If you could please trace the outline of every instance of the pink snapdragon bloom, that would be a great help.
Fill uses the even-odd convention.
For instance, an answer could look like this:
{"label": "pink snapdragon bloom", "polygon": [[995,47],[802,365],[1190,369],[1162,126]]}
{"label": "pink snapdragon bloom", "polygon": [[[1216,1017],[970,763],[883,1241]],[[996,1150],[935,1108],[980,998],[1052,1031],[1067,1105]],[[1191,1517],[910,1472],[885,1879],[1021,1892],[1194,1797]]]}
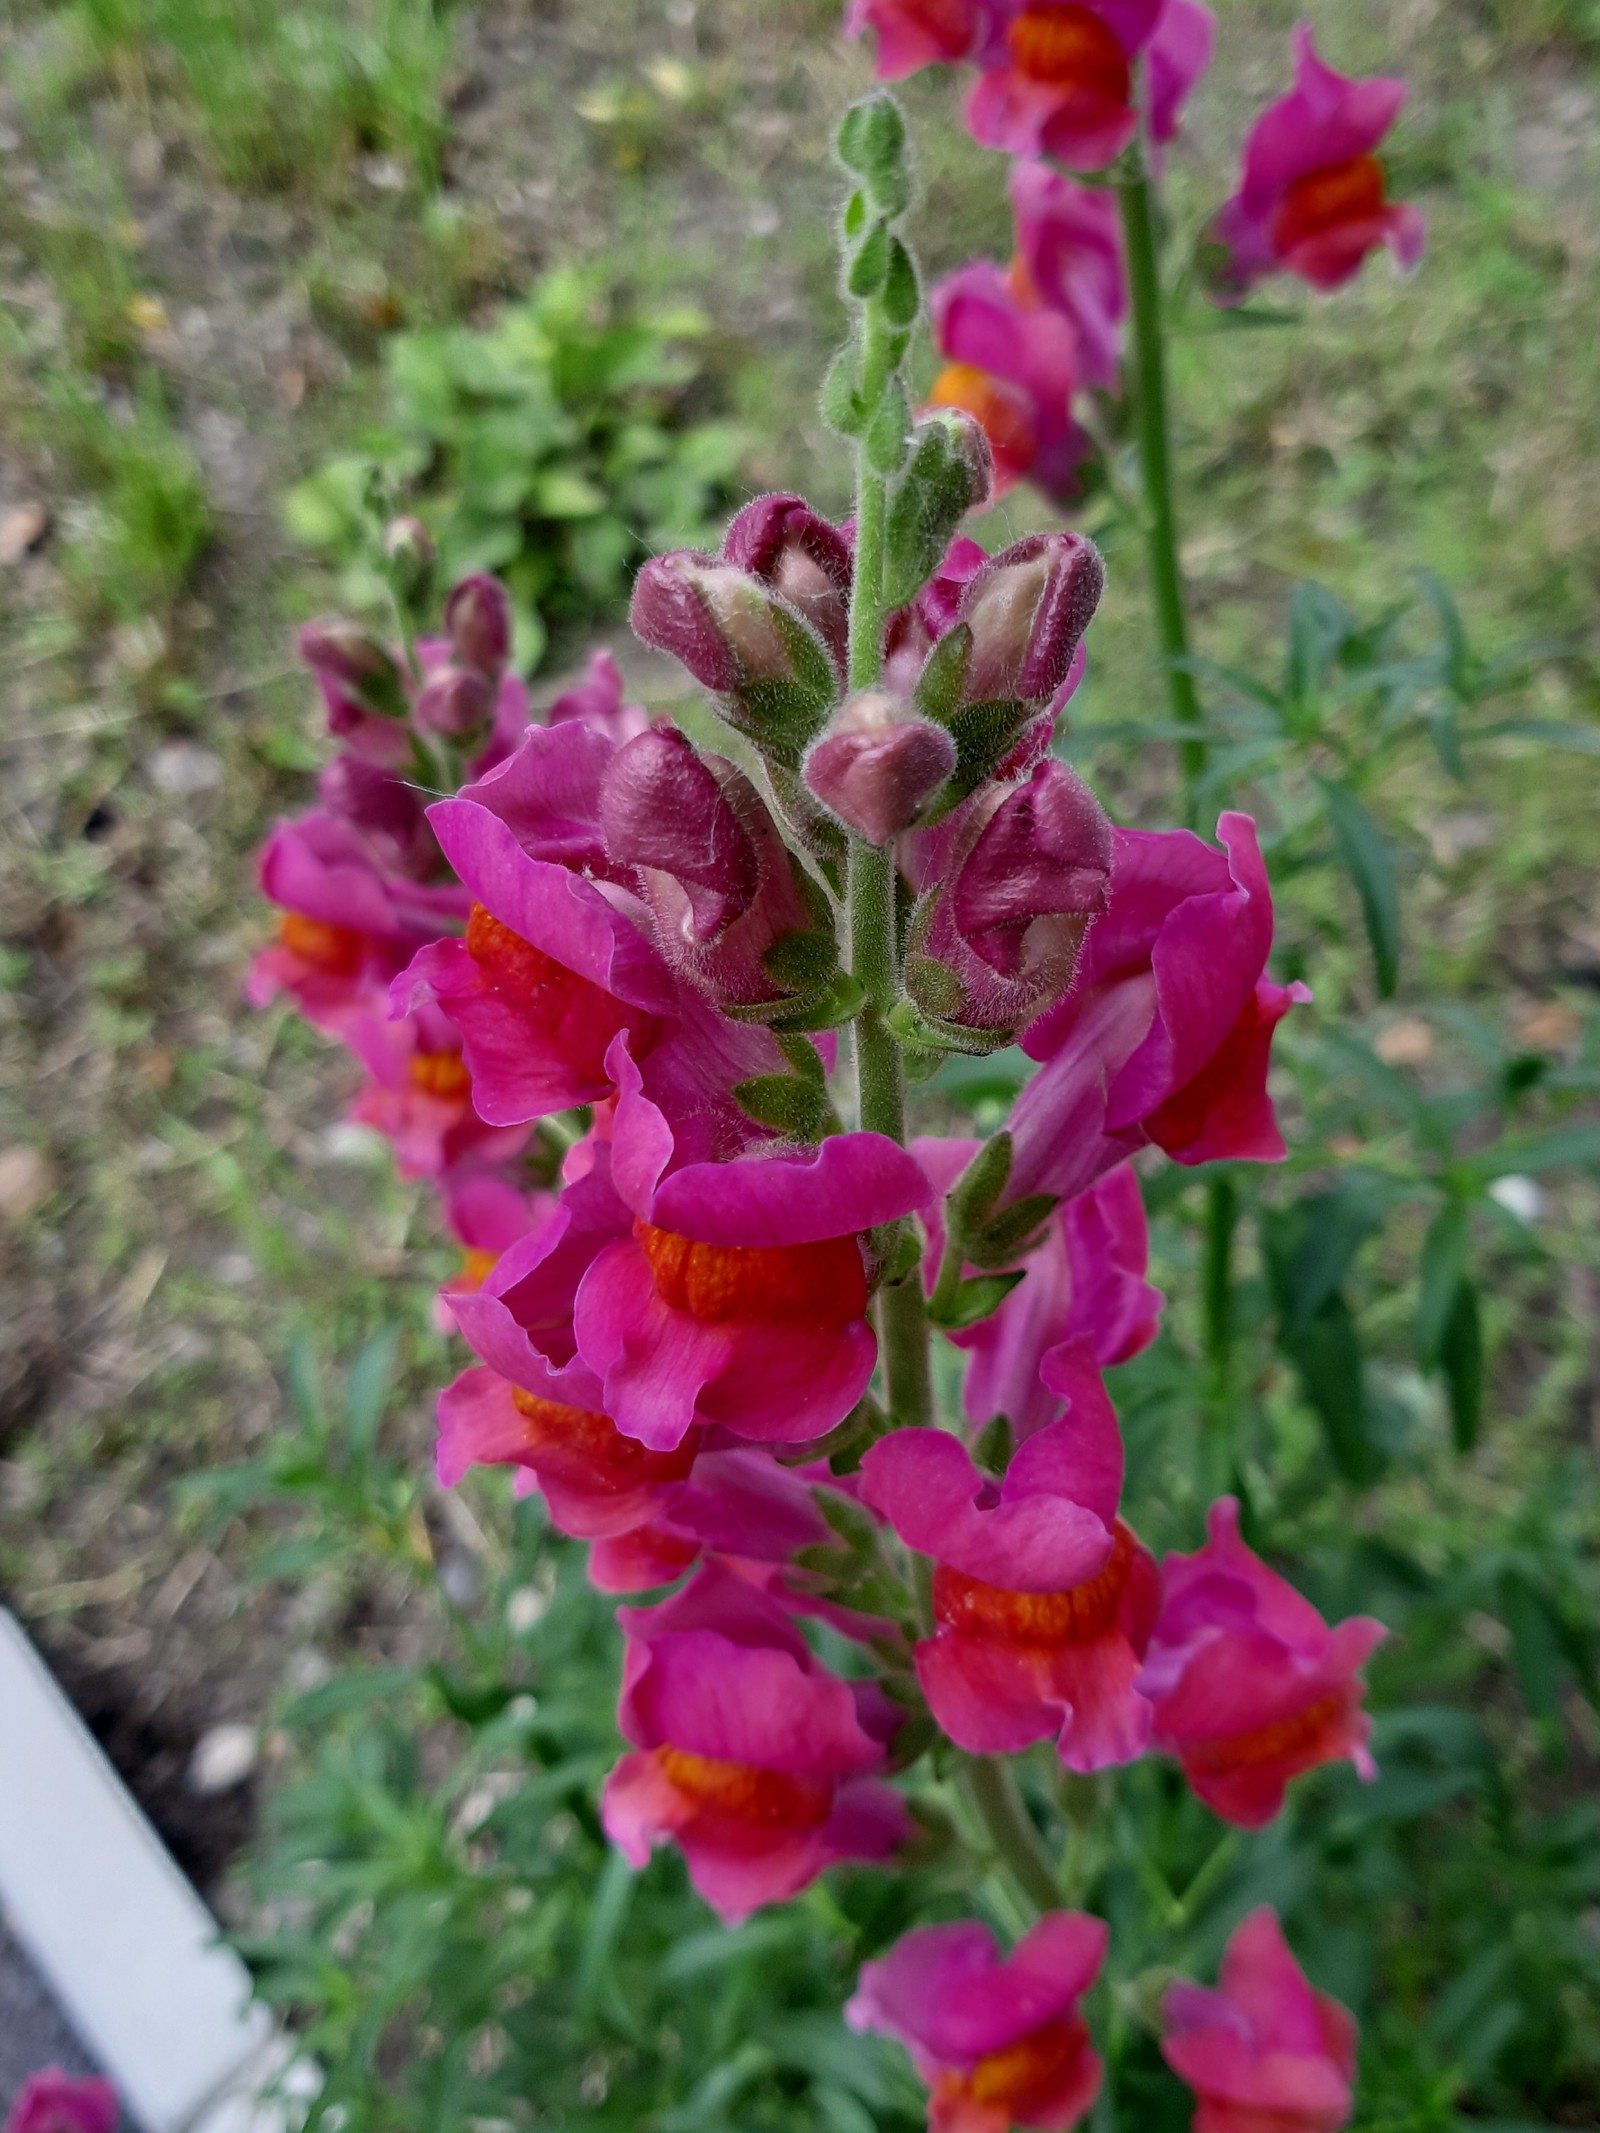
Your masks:
{"label": "pink snapdragon bloom", "polygon": [[348,1016],[339,1033],[370,1076],[351,1109],[352,1120],[379,1132],[391,1142],[402,1176],[439,1178],[461,1164],[491,1165],[514,1160],[527,1141],[527,1127],[490,1125],[475,1108],[471,1078],[464,1061],[460,1033],[437,1007],[425,1004],[403,1018],[390,1017],[381,1000]]}
{"label": "pink snapdragon bloom", "polygon": [[1105,1923],[1084,1913],[1047,1912],[1004,1958],[989,1927],[973,1921],[917,1928],[902,1938],[886,1956],[863,1966],[855,1995],[844,2010],[851,2028],[894,2036],[905,2044],[920,2077],[929,2085],[929,2133],[1009,2133],[1013,2125],[1064,2133],[1086,2113],[1099,2091],[1103,2069],[1077,2005],[1095,1981],[1105,1957],[1108,1935]]}
{"label": "pink snapdragon bloom", "polygon": [[1173,2070],[1196,2093],[1195,2133],[1337,2133],[1350,2120],[1357,2051],[1357,2024],[1339,2001],[1312,1989],[1287,1944],[1273,1909],[1264,1905],[1250,1913],[1232,1934],[1224,1954],[1218,1991],[1181,1981],[1168,1988],[1163,2003],[1162,2053]]}
{"label": "pink snapdragon bloom", "polygon": [[1122,324],[1129,304],[1116,201],[1109,191],[1081,186],[1043,162],[1017,161],[1012,167],[1008,188],[1016,225],[1017,249],[1010,281],[1022,301],[1036,303],[1066,317],[1076,331],[1080,380],[1085,387],[1115,390],[1119,380]]}
{"label": "pink snapdragon bloom", "polygon": [[116,2092],[110,2083],[97,2077],[74,2078],[58,2067],[48,2067],[28,2077],[16,2096],[4,2124],[4,2133],[115,2133],[121,2112]]}
{"label": "pink snapdragon bloom", "polygon": [[419,951],[391,988],[396,1015],[435,1001],[458,1027],[479,1116],[495,1126],[522,1123],[609,1095],[606,1052],[616,1033],[626,1031],[644,1059],[650,1088],[674,1109],[684,1153],[713,1154],[747,1141],[750,1127],[729,1092],[749,1075],[781,1069],[781,1056],[767,1032],[731,1022],[673,979],[647,935],[648,913],[633,893],[612,882],[597,882],[525,851],[512,824],[471,799],[437,803],[428,816],[470,900],[464,939],[437,940]]}
{"label": "pink snapdragon bloom", "polygon": [[1132,1760],[1144,1750],[1150,1727],[1149,1705],[1133,1688],[1161,1600],[1155,1561],[1116,1514],[1124,1467],[1120,1432],[1085,1338],[1052,1348],[1041,1366],[1048,1389],[1069,1411],[1026,1439],[998,1484],[980,1474],[956,1437],[937,1429],[902,1429],[872,1445],[862,1464],[862,1499],[887,1519],[905,1544],[934,1559],[934,1636],[916,1647],[917,1675],[936,1721],[957,1745],[977,1754],[1011,1753],[1051,1736],[1066,1767],[1085,1772]]}
{"label": "pink snapdragon bloom", "polygon": [[453,883],[430,884],[378,869],[366,840],[351,822],[321,806],[277,825],[269,835],[256,862],[261,893],[281,909],[277,940],[254,957],[245,991],[252,1005],[265,1006],[278,991],[288,992],[305,1018],[331,1034],[340,1034],[347,1017],[374,1004],[418,945],[465,919],[469,901]]}
{"label": "pink snapdragon bloom", "polygon": [[[1110,1368],[1141,1352],[1155,1338],[1164,1297],[1147,1279],[1148,1233],[1142,1196],[1131,1165],[1122,1164],[1052,1213],[1038,1243],[1022,1262],[1025,1278],[987,1319],[947,1337],[971,1356],[964,1387],[964,1410],[974,1430],[981,1430],[995,1415],[1005,1415],[1017,1443],[1059,1418],[1063,1403],[1039,1373],[1044,1357],[1065,1341],[1087,1339],[1097,1368]],[[918,1141],[913,1148],[938,1189],[948,1190],[980,1143]],[[944,1240],[940,1223],[932,1257],[936,1264]]]}
{"label": "pink snapdragon bloom", "polygon": [[554,698],[544,715],[544,724],[552,729],[571,722],[581,723],[619,746],[648,728],[649,714],[642,706],[627,702],[624,681],[612,654],[603,650],[590,653],[583,679]]}
{"label": "pink snapdragon bloom", "polygon": [[967,104],[967,127],[980,143],[1018,156],[1047,158],[1076,171],[1095,171],[1107,167],[1133,140],[1139,120],[1133,94],[1133,65],[1156,29],[1163,0],[1028,0],[1009,11],[1002,51],[990,56]]}
{"label": "pink snapdragon bloom", "polygon": [[854,37],[871,28],[875,37],[875,74],[879,80],[897,80],[932,64],[957,64],[1000,48],[1006,11],[1004,0],[847,0],[845,34]]}
{"label": "pink snapdragon bloom", "polygon": [[648,1521],[629,1532],[597,1541],[590,1552],[589,1577],[599,1590],[618,1593],[642,1591],[672,1582],[705,1554],[742,1568],[787,1566],[799,1550],[826,1545],[833,1536],[814,1499],[811,1482],[802,1471],[785,1468],[763,1451],[734,1448],[701,1452],[689,1478],[666,1493]]}
{"label": "pink snapdragon bloom", "polygon": [[1139,1147],[1153,1143],[1181,1164],[1227,1159],[1281,1160],[1285,1151],[1266,1086],[1272,1031],[1292,1004],[1311,998],[1303,985],[1278,986],[1263,974],[1274,931],[1271,893],[1251,817],[1227,812],[1218,820],[1222,852],[1189,833],[1116,830],[1109,907],[1089,930],[1071,994],[1023,1034],[1023,1047],[1042,1066],[1018,1098],[1012,1120],[1015,1156],[1008,1196],[1045,1192],[1071,1198]]}
{"label": "pink snapdragon bloom", "polygon": [[1210,1508],[1207,1545],[1190,1556],[1168,1555],[1163,1566],[1165,1600],[1138,1687],[1154,1706],[1154,1743],[1177,1756],[1193,1789],[1219,1816],[1243,1828],[1261,1828],[1281,1810],[1289,1780],[1323,1763],[1348,1758],[1365,1782],[1377,1775],[1367,1744],[1372,1722],[1362,1708],[1365,1686],[1359,1669],[1387,1632],[1373,1617],[1356,1616],[1330,1628],[1315,1608],[1242,1543],[1237,1500],[1225,1496]]}
{"label": "pink snapdragon bloom", "polygon": [[1245,145],[1239,189],[1218,213],[1210,235],[1227,253],[1217,278],[1220,301],[1237,301],[1267,274],[1288,270],[1323,292],[1350,281],[1371,249],[1387,244],[1402,269],[1416,266],[1426,245],[1426,222],[1417,208],[1388,201],[1384,168],[1376,152],[1407,98],[1407,86],[1396,78],[1350,79],[1327,66],[1316,53],[1311,26],[1303,24],[1293,33],[1296,73],[1294,88],[1259,117]]}
{"label": "pink snapdragon bloom", "polygon": [[763,1904],[793,1897],[836,1860],[887,1858],[912,1831],[905,1803],[879,1776],[887,1762],[882,1709],[863,1683],[860,1693],[819,1664],[783,1606],[720,1564],[703,1568],[683,1591],[652,1609],[619,1609],[618,1618],[628,1640],[618,1724],[632,1748],[609,1774],[601,1802],[605,1830],[633,1866],[643,1867],[657,1842],[676,1841],[698,1891],[728,1924],[738,1923]]}
{"label": "pink snapdragon bloom", "polygon": [[1070,412],[1073,395],[1086,383],[1078,334],[1070,318],[1020,295],[1006,271],[987,260],[964,266],[934,286],[930,298],[935,343],[945,363],[930,389],[928,406],[962,409],[981,426],[991,450],[995,499],[1021,479],[1031,480],[1050,498],[1063,502],[1076,493],[1079,468],[1090,452],[1090,441]]}
{"label": "pink snapdragon bloom", "polygon": [[806,1153],[753,1154],[733,1163],[689,1163],[675,1169],[675,1128],[643,1091],[640,1076],[619,1038],[607,1060],[619,1090],[609,1162],[624,1231],[598,1253],[577,1289],[574,1320],[578,1353],[604,1386],[604,1406],[624,1432],[659,1450],[674,1447],[695,1422],[721,1423],[739,1436],[764,1441],[804,1441],[835,1427],[865,1392],[877,1354],[867,1314],[871,1283],[863,1246],[866,1233],[926,1205],[927,1183],[910,1152],[872,1132],[834,1135]]}

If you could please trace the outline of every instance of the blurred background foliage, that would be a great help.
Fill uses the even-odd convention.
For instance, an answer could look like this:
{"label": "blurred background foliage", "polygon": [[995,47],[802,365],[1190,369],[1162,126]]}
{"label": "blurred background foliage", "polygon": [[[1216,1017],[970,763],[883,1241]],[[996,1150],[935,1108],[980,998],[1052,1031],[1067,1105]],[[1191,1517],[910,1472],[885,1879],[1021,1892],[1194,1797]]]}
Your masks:
{"label": "blurred background foliage", "polygon": [[[0,26],[0,594],[8,704],[0,795],[0,1580],[326,2070],[330,2127],[915,2128],[921,2105],[902,2058],[838,2022],[855,1966],[918,1916],[1008,1902],[931,1855],[916,1877],[836,1876],[797,1905],[723,1934],[664,1857],[636,1882],[604,1857],[592,1803],[612,1753],[617,1642],[574,1552],[490,1482],[442,1496],[430,1480],[431,1392],[455,1366],[428,1310],[448,1255],[362,1135],[337,1124],[348,1073],[293,1020],[246,1013],[238,974],[262,928],[247,855],[320,758],[307,692],[285,651],[294,620],[374,591],[362,528],[372,494],[420,509],[456,566],[508,567],[535,685],[551,687],[591,626],[614,634],[630,568],[760,486],[804,487],[839,509],[846,473],[814,410],[834,338],[831,121],[865,77],[828,0],[13,0]],[[1281,85],[1290,4],[1223,0],[1220,59],[1171,170],[1182,504],[1217,801],[1260,813],[1279,903],[1278,969],[1317,994],[1281,1033],[1288,1165],[1146,1180],[1166,1330],[1113,1387],[1130,1444],[1130,1511],[1155,1547],[1193,1547],[1209,1496],[1237,1487],[1254,1540],[1330,1613],[1377,1612],[1395,1632],[1372,1666],[1381,1780],[1321,1773],[1262,1836],[1228,1835],[1156,1765],[1064,1794],[1048,1756],[1026,1778],[1079,1898],[1112,1918],[1116,1976],[1093,2015],[1115,2071],[1095,2126],[1179,2127],[1188,2106],[1155,2054],[1150,2015],[1172,1968],[1207,1977],[1239,1912],[1270,1898],[1315,1977],[1363,2018],[1362,2129],[1592,2126],[1600,2115],[1600,1514],[1596,611],[1600,450],[1600,14],[1590,0],[1318,0],[1308,11],[1336,64],[1412,80],[1393,179],[1430,212],[1431,255],[1408,284],[1376,265],[1333,303],[1274,295],[1282,324],[1240,331],[1186,298],[1182,264],[1254,108]],[[1112,482],[1084,510],[1111,572],[1067,746],[1122,821],[1170,821],[1175,780],[1112,417]],[[958,136],[948,81],[909,84],[929,269],[1007,244],[1000,165]],[[949,1127],[996,1125],[1023,1064],[1007,1055],[947,1067],[929,1097]],[[255,1728],[261,1764],[244,1793],[208,1799],[189,1778],[194,1743],[223,1721]],[[1017,497],[982,530],[997,542],[1043,519]],[[639,660],[634,685],[669,709],[676,679]]]}

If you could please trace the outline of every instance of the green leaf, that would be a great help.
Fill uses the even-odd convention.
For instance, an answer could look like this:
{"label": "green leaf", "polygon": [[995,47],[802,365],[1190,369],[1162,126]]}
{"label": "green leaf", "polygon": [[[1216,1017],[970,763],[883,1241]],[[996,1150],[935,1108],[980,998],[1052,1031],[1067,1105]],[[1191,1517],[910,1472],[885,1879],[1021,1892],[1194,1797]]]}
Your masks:
{"label": "green leaf", "polygon": [[1342,1296],[1329,1297],[1310,1322],[1298,1330],[1284,1332],[1281,1343],[1295,1365],[1305,1399],[1320,1419],[1336,1467],[1347,1481],[1361,1488],[1377,1480],[1385,1462],[1381,1449],[1373,1438],[1366,1394],[1363,1352],[1353,1316]]}
{"label": "green leaf", "polygon": [[1600,1124],[1579,1124],[1528,1137],[1510,1137],[1462,1160],[1462,1173],[1485,1184],[1506,1175],[1535,1175],[1550,1169],[1578,1168],[1600,1160]]}
{"label": "green leaf", "polygon": [[929,1307],[930,1321],[947,1331],[959,1331],[976,1324],[992,1315],[1016,1286],[1026,1277],[1026,1269],[1015,1269],[1010,1271],[964,1279],[958,1285],[954,1299],[948,1307]]}
{"label": "green leaf", "polygon": [[917,319],[921,305],[921,295],[916,269],[909,252],[897,237],[891,240],[888,270],[881,298],[885,316],[897,327],[910,327]]}
{"label": "green leaf", "polygon": [[982,1225],[1000,1197],[1010,1176],[1014,1151],[1011,1133],[1002,1130],[985,1142],[958,1177],[948,1196],[947,1217],[952,1235],[960,1239],[971,1229]]}
{"label": "green leaf", "polygon": [[880,219],[871,226],[850,260],[846,277],[848,295],[858,299],[865,299],[874,295],[883,287],[888,275],[890,254],[890,233],[886,223]]}
{"label": "green leaf", "polygon": [[351,1367],[347,1383],[345,1414],[345,1434],[351,1452],[357,1463],[365,1463],[371,1456],[391,1385],[399,1339],[394,1329],[386,1329],[365,1345]]}
{"label": "green leaf", "polygon": [[1291,1336],[1304,1330],[1338,1291],[1360,1246],[1382,1225],[1393,1203],[1394,1191],[1387,1181],[1365,1173],[1353,1173],[1328,1192],[1307,1195],[1287,1209],[1264,1212],[1262,1230],[1274,1302]]}
{"label": "green leaf", "polygon": [[1418,1358],[1424,1368],[1433,1368],[1441,1362],[1445,1334],[1465,1275],[1469,1219],[1462,1203],[1452,1201],[1437,1214],[1427,1233],[1421,1254],[1420,1293],[1415,1333]]}
{"label": "green leaf", "polygon": [[1400,907],[1398,886],[1388,846],[1364,805],[1349,788],[1319,777],[1317,782],[1323,793],[1340,858],[1359,895],[1380,997],[1391,998],[1397,985],[1400,949]]}
{"label": "green leaf", "polygon": [[1452,1310],[1441,1337],[1439,1357],[1449,1392],[1454,1440],[1458,1451],[1465,1454],[1475,1446],[1481,1430],[1484,1401],[1484,1359],[1478,1291],[1473,1282],[1464,1278],[1458,1285]]}

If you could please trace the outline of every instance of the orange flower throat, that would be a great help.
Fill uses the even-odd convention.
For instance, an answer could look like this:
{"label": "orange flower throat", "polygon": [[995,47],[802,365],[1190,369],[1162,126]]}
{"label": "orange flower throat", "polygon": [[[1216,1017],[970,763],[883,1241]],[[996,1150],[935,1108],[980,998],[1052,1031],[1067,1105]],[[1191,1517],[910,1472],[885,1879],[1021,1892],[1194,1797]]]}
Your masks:
{"label": "orange flower throat", "polygon": [[673,1452],[658,1452],[623,1434],[605,1413],[582,1410],[512,1386],[512,1401],[525,1424],[524,1449],[540,1467],[606,1493],[620,1494],[636,1488],[683,1479],[692,1467],[697,1445],[690,1439]]}
{"label": "orange flower throat", "polygon": [[1290,185],[1274,216],[1272,231],[1273,242],[1280,255],[1290,254],[1301,245],[1347,225],[1368,223],[1383,213],[1386,203],[1385,171],[1376,157],[1368,154],[1310,172]]}
{"label": "orange flower throat", "polygon": [[633,1233],[648,1262],[657,1294],[669,1305],[702,1322],[720,1323],[761,1321],[842,1326],[865,1315],[868,1286],[859,1244],[853,1235],[806,1244],[772,1247],[717,1246],[696,1241],[637,1220]]}
{"label": "orange flower throat", "polygon": [[293,911],[285,911],[279,921],[279,940],[286,950],[314,968],[329,975],[344,975],[356,971],[366,949],[364,936],[358,932],[309,917]]}
{"label": "orange flower throat", "polygon": [[798,1775],[703,1755],[668,1745],[654,1751],[659,1768],[677,1790],[696,1805],[715,1815],[742,1823],[778,1828],[815,1827],[828,1819],[832,1797],[827,1787]]}
{"label": "orange flower throat", "polygon": [[458,1048],[435,1051],[419,1050],[412,1055],[409,1064],[410,1077],[414,1085],[427,1094],[448,1102],[462,1101],[470,1095],[471,1080]]}
{"label": "orange flower throat", "polygon": [[1007,483],[1023,478],[1033,462],[1036,430],[1030,413],[1015,391],[986,372],[970,364],[954,363],[945,366],[935,380],[928,398],[928,407],[954,407],[970,415],[984,432],[999,473]]}
{"label": "orange flower throat", "polygon": [[935,1569],[933,1596],[935,1617],[941,1625],[986,1642],[1017,1646],[1053,1648],[1088,1643],[1108,1633],[1115,1625],[1122,1594],[1133,1560],[1136,1543],[1130,1528],[1119,1519],[1114,1526],[1112,1549],[1106,1564],[1094,1577],[1067,1591],[1038,1593],[1009,1590],[971,1578],[944,1564]]}
{"label": "orange flower throat", "polygon": [[1054,0],[1035,0],[1008,26],[1006,41],[1015,69],[1030,81],[1047,88],[1088,92],[1098,101],[1125,107],[1129,98],[1131,79],[1129,62],[1121,43],[1105,21],[1086,7]]}
{"label": "orange flower throat", "polygon": [[1089,2033],[1082,2019],[1073,2013],[1043,2025],[1013,2043],[983,2057],[966,2073],[947,2072],[938,2078],[938,2095],[949,2102],[964,2100],[1006,2112],[1012,2118],[1026,2123],[1052,2105],[1064,2083],[1074,2076],[1078,2061],[1089,2046]]}
{"label": "orange flower throat", "polygon": [[599,1079],[606,1050],[612,1037],[629,1019],[628,1010],[601,987],[520,936],[480,904],[474,902],[468,919],[464,944],[493,994],[521,1017],[538,1037],[557,1046],[576,1067]]}
{"label": "orange flower throat", "polygon": [[1299,1756],[1309,1750],[1317,1749],[1340,1715],[1344,1698],[1336,1689],[1321,1696],[1301,1711],[1238,1734],[1181,1744],[1181,1756],[1186,1769],[1204,1776],[1223,1775],[1241,1768]]}

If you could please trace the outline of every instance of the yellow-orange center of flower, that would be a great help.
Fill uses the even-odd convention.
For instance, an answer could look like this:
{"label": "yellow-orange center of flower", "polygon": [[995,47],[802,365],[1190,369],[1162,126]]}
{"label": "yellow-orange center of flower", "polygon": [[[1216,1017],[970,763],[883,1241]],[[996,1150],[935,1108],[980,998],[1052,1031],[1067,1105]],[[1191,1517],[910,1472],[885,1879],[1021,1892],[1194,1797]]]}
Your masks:
{"label": "yellow-orange center of flower", "polygon": [[359,932],[315,919],[293,911],[282,913],[279,925],[279,941],[288,951],[315,968],[330,975],[346,974],[354,971],[361,962],[365,945],[363,936]]}
{"label": "yellow-orange center of flower", "polygon": [[954,363],[945,366],[935,379],[928,398],[929,407],[952,407],[971,415],[986,435],[997,469],[1007,481],[1023,478],[1034,459],[1035,427],[1031,415],[1017,394],[983,370],[970,364]]}
{"label": "yellow-orange center of flower", "polygon": [[1187,1768],[1202,1775],[1221,1775],[1237,1769],[1292,1757],[1313,1746],[1338,1717],[1344,1700],[1337,1689],[1322,1696],[1300,1711],[1239,1734],[1182,1744],[1182,1758]]}
{"label": "yellow-orange center of flower", "polygon": [[461,1266],[453,1287],[476,1290],[480,1288],[498,1263],[499,1253],[484,1248],[468,1247],[463,1250]]}
{"label": "yellow-orange center of flower", "polygon": [[866,1275],[859,1244],[853,1235],[804,1244],[773,1247],[718,1246],[696,1241],[637,1220],[633,1234],[646,1258],[657,1294],[670,1306],[698,1320],[711,1323],[770,1321],[842,1326],[864,1315],[868,1300]]}
{"label": "yellow-orange center of flower", "polygon": [[1038,1593],[1009,1590],[971,1578],[944,1564],[936,1567],[933,1595],[936,1620],[955,1631],[992,1643],[1049,1648],[1087,1643],[1107,1633],[1114,1625],[1136,1545],[1132,1531],[1119,1519],[1114,1528],[1112,1551],[1105,1565],[1094,1577],[1067,1591]]}
{"label": "yellow-orange center of flower", "polygon": [[660,1768],[675,1788],[698,1806],[739,1822],[776,1827],[815,1826],[827,1820],[832,1803],[827,1787],[798,1775],[703,1755],[668,1745],[654,1751]]}
{"label": "yellow-orange center of flower", "polygon": [[1057,0],[1046,0],[1026,8],[1007,29],[1007,45],[1015,68],[1029,80],[1049,88],[1087,91],[1099,100],[1118,105],[1127,104],[1131,83],[1130,65],[1121,43],[1105,21],[1086,7]]}
{"label": "yellow-orange center of flower", "polygon": [[628,1019],[627,1010],[605,990],[522,937],[480,904],[472,905],[464,944],[493,992],[542,1039],[555,1042],[570,1065],[584,1073],[600,1077],[609,1040]]}
{"label": "yellow-orange center of flower", "polygon": [[979,2060],[968,2072],[941,2074],[937,2085],[940,2095],[950,2103],[960,2099],[1006,2112],[1013,2118],[1026,2120],[1031,2112],[1047,2108],[1089,2043],[1087,2027],[1079,2016],[1069,2015],[1050,2022]]}
{"label": "yellow-orange center of flower", "polygon": [[420,1050],[412,1054],[409,1063],[409,1073],[413,1084],[425,1093],[445,1101],[460,1101],[470,1093],[471,1081],[460,1051],[454,1048],[435,1051]]}
{"label": "yellow-orange center of flower", "polygon": [[683,1478],[693,1464],[695,1445],[691,1440],[672,1452],[657,1452],[619,1431],[607,1414],[568,1406],[513,1385],[512,1400],[525,1425],[524,1444],[527,1452],[542,1455],[553,1467],[569,1469],[588,1485],[619,1493],[638,1487]]}
{"label": "yellow-orange center of flower", "polygon": [[1273,218],[1272,237],[1279,254],[1289,254],[1300,245],[1347,224],[1369,222],[1384,211],[1386,190],[1384,169],[1377,158],[1368,154],[1306,173],[1288,188]]}

